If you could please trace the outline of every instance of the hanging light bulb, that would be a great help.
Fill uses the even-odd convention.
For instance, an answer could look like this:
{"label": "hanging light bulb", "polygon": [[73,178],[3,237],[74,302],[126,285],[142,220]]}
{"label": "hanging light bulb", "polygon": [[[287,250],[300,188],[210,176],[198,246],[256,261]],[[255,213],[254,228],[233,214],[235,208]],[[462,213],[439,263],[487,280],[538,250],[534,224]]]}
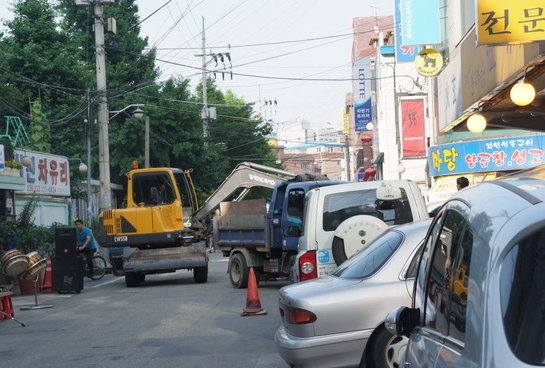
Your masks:
{"label": "hanging light bulb", "polygon": [[525,106],[530,104],[534,99],[536,94],[535,89],[532,84],[525,82],[525,78],[521,79],[521,80],[514,84],[510,91],[510,96],[512,100],[516,105],[521,106]]}
{"label": "hanging light bulb", "polygon": [[482,114],[478,113],[477,113],[470,116],[467,121],[467,126],[470,132],[475,133],[481,133],[485,130],[487,123],[486,119]]}

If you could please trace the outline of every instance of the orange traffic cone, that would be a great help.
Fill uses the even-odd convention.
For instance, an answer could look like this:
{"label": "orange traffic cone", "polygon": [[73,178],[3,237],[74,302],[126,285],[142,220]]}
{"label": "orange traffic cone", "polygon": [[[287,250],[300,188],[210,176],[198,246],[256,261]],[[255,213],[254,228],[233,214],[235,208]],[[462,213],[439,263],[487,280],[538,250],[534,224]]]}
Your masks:
{"label": "orange traffic cone", "polygon": [[52,265],[50,257],[47,257],[45,273],[45,278],[44,282],[42,286],[42,292],[51,292],[52,290]]}
{"label": "orange traffic cone", "polygon": [[247,294],[246,308],[242,312],[241,316],[266,315],[267,313],[266,309],[263,309],[261,306],[257,285],[255,274],[253,268],[250,268],[249,277],[248,283]]}

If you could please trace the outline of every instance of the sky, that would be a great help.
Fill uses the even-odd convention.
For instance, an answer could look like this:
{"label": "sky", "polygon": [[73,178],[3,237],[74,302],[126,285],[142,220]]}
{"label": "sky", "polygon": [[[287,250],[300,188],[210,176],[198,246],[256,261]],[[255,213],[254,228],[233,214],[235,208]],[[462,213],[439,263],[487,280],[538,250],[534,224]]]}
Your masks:
{"label": "sky", "polygon": [[[352,18],[359,17],[393,14],[393,0],[203,0],[174,0],[146,1],[142,0],[138,3],[141,20],[141,35],[148,36],[150,45],[157,47],[157,58],[168,62],[158,62],[164,79],[172,75],[192,78],[192,86],[200,83],[202,58],[194,55],[202,54],[202,24],[204,19],[206,46],[206,54],[230,53],[233,77],[227,74],[223,80],[220,72],[215,74],[217,86],[224,91],[230,88],[236,96],[255,103],[255,107],[265,118],[278,122],[307,120],[313,127],[329,123],[341,127],[346,95],[352,88],[351,80]],[[209,55],[207,70],[215,70],[215,63]]]}
{"label": "sky", "polygon": [[[255,104],[255,110],[274,122],[307,121],[313,126],[321,126],[328,123],[340,128],[347,91],[351,93],[351,80],[352,20],[356,17],[376,16],[393,14],[393,0],[154,0],[139,0],[138,4],[141,23],[141,37],[149,37],[149,45],[157,48],[157,65],[161,71],[160,80],[166,80],[172,76],[191,79],[192,90],[201,82],[202,57],[195,55],[202,55],[202,28],[204,19],[206,45],[206,54],[221,54],[230,53],[231,62],[224,58],[227,73],[216,72],[216,85],[223,91],[231,90],[238,97]],[[0,0],[0,19],[10,18],[9,8],[13,0]],[[224,66],[219,60],[217,68],[212,56],[207,56],[207,69],[210,77],[214,77],[213,71]]]}

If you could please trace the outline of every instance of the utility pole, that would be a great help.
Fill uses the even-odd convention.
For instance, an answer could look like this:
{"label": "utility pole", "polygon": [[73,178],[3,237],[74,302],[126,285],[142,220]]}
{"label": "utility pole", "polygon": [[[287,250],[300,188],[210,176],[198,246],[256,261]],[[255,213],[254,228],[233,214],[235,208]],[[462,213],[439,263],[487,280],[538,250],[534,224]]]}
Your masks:
{"label": "utility pole", "polygon": [[98,1],[94,1],[95,27],[96,66],[97,80],[97,92],[99,96],[98,122],[99,138],[99,162],[100,184],[100,211],[111,208],[109,148],[108,120],[107,98],[106,75],[105,50],[104,31],[104,20],[101,3]]}
{"label": "utility pole", "polygon": [[149,169],[150,165],[150,120],[149,115],[146,114],[145,121],[145,162],[144,167]]}
{"label": "utility pole", "polygon": [[92,127],[92,122],[91,106],[90,91],[88,88],[87,96],[87,100],[88,112],[86,122],[86,126],[87,152],[87,206],[87,217],[86,215],[87,222],[87,226],[90,226],[92,218],[91,213],[91,205],[92,201],[91,188],[91,179],[92,175],[91,170],[91,149]]}
{"label": "utility pole", "polygon": [[206,146],[206,140],[209,135],[209,125],[208,127],[209,120],[209,116],[207,102],[207,80],[206,63],[207,65],[206,58],[206,51],[205,26],[204,17],[202,17],[202,84],[203,104],[203,108],[201,116],[203,121],[203,134],[205,141]]}
{"label": "utility pole", "polygon": [[[209,136],[209,122],[216,119],[216,107],[208,107],[207,96],[207,63],[206,57],[211,56],[216,63],[216,67],[218,64],[218,60],[223,64],[223,68],[220,70],[223,78],[226,69],[224,61],[227,59],[230,64],[231,60],[231,56],[230,52],[222,53],[212,53],[206,54],[206,49],[205,26],[204,17],[202,17],[202,53],[194,56],[202,57],[202,81],[203,107],[201,112],[201,116],[203,123],[203,134],[205,141],[204,140],[205,147],[207,144],[207,139]],[[216,70],[214,70],[214,77],[216,74]],[[232,78],[232,70],[230,73]]]}
{"label": "utility pole", "polygon": [[350,157],[349,146],[349,137],[348,133],[345,137],[345,151],[346,165],[346,169],[347,181],[349,182],[351,181],[351,177],[350,173],[351,169]]}

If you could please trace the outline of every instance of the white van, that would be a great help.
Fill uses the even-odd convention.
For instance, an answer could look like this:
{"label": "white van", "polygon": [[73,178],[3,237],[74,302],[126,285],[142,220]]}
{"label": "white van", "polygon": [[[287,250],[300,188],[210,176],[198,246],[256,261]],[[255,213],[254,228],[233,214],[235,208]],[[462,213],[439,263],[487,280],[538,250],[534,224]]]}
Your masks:
{"label": "white van", "polygon": [[409,180],[384,180],[342,184],[314,189],[306,193],[302,234],[299,240],[298,251],[292,273],[294,282],[307,280],[326,275],[354,253],[365,246],[390,226],[423,220],[429,218],[427,208],[422,194],[416,183]]}

